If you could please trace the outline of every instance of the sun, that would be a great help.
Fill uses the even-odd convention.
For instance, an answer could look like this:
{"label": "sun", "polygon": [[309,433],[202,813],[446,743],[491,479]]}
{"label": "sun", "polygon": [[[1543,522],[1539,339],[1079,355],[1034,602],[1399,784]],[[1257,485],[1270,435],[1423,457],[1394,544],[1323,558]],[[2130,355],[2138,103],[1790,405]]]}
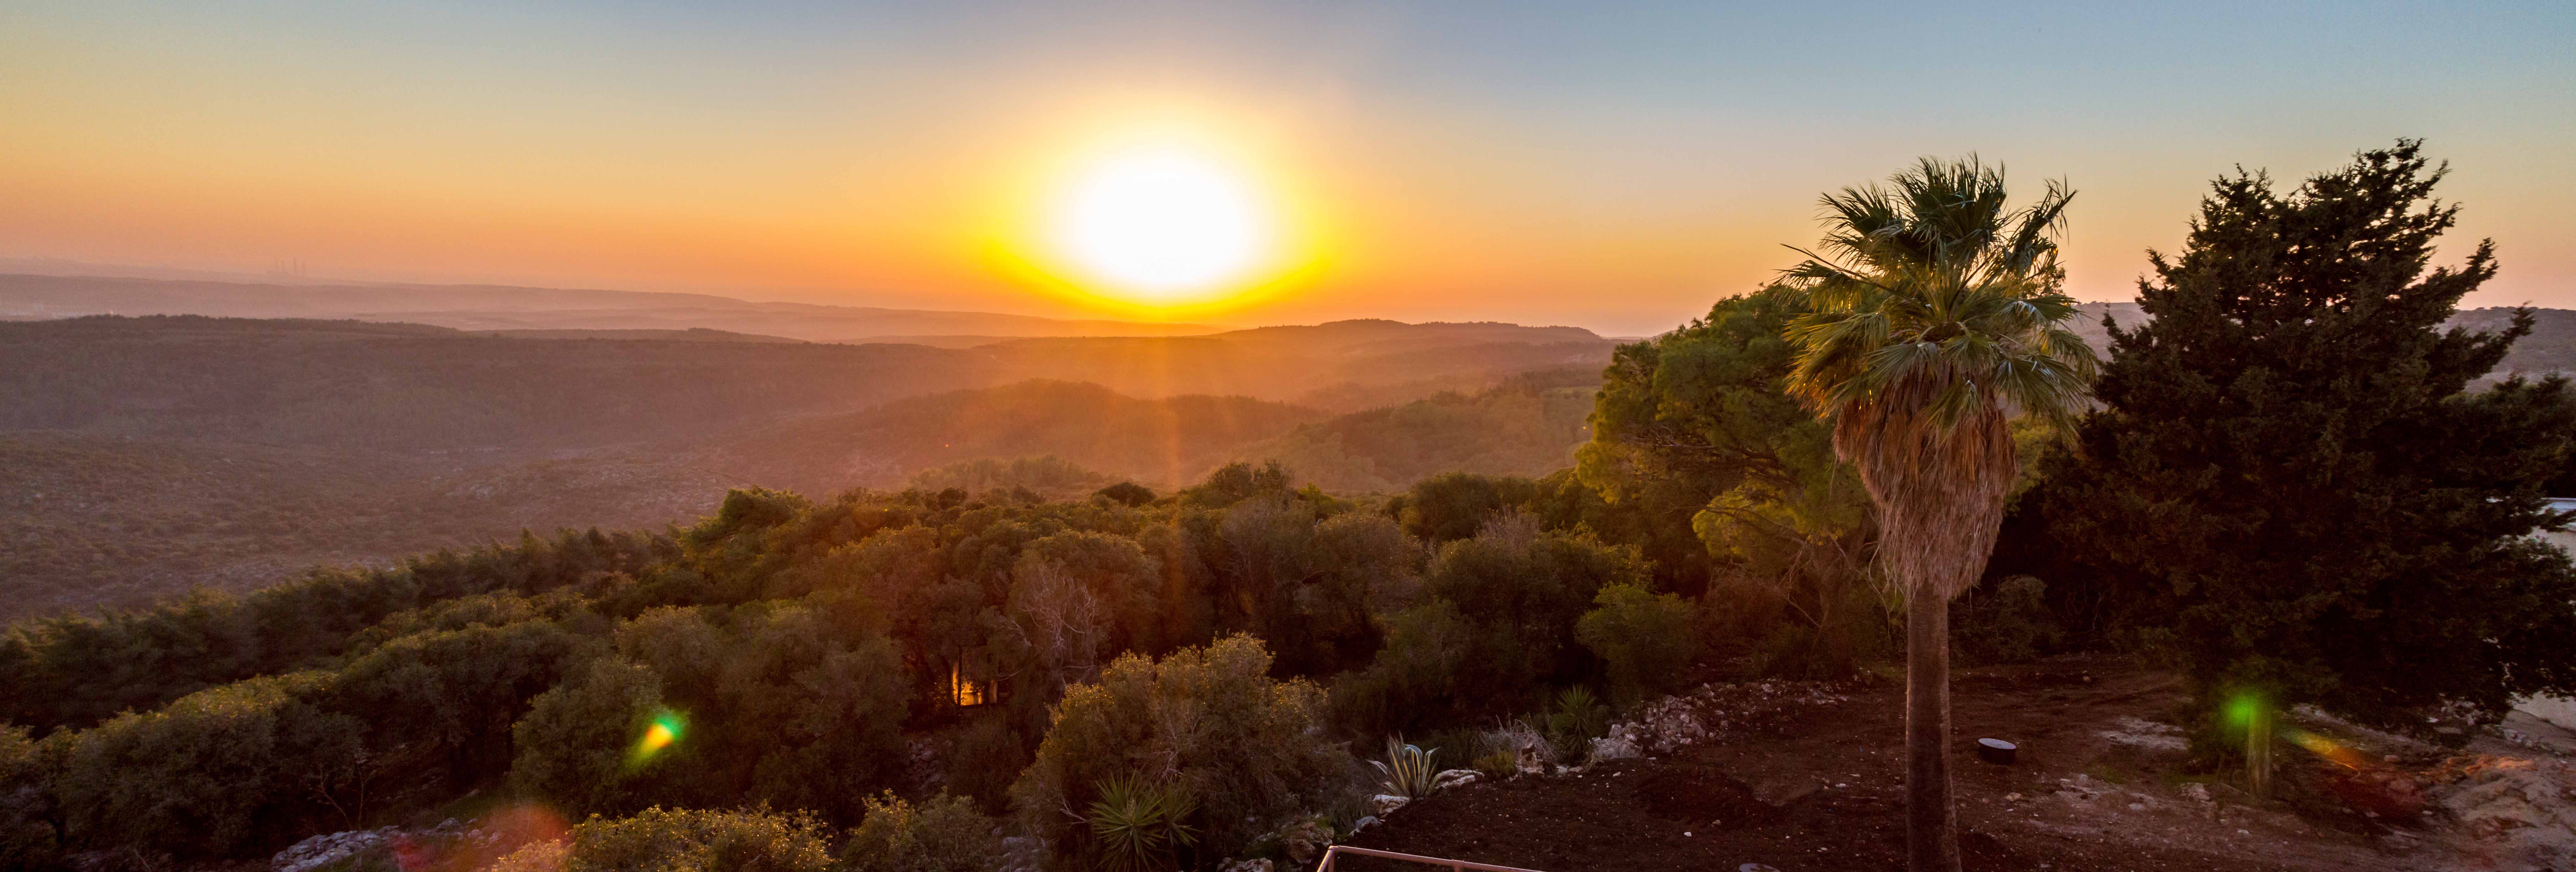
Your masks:
{"label": "sun", "polygon": [[1165,144],[1120,150],[1098,156],[1072,174],[1055,199],[1049,231],[1058,255],[1085,275],[1096,293],[1146,305],[1179,305],[1204,301],[1233,291],[1277,256],[1278,232],[1273,208],[1248,172],[1209,152]]}

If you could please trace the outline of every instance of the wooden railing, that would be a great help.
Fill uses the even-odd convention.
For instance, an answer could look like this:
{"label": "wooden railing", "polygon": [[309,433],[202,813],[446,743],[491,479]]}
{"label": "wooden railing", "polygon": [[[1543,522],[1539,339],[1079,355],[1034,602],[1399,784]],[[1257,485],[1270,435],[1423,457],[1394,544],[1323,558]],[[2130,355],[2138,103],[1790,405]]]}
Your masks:
{"label": "wooden railing", "polygon": [[1423,856],[1338,845],[1329,845],[1314,872],[1333,872],[1335,856],[1344,854],[1391,859],[1444,867],[1461,872],[1468,870],[1480,870],[1484,872],[1538,872],[1529,869]]}

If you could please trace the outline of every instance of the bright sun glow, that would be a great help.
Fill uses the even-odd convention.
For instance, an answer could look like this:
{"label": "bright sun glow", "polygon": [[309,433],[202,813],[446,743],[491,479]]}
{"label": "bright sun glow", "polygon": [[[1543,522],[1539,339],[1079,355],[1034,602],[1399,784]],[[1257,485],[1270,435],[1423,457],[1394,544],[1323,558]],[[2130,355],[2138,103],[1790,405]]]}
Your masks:
{"label": "bright sun glow", "polygon": [[1112,153],[1082,169],[1061,194],[1051,219],[1051,234],[1062,255],[1088,273],[1104,294],[1147,304],[1174,304],[1202,299],[1244,280],[1273,256],[1276,231],[1268,204],[1240,169],[1198,151],[1165,146]]}

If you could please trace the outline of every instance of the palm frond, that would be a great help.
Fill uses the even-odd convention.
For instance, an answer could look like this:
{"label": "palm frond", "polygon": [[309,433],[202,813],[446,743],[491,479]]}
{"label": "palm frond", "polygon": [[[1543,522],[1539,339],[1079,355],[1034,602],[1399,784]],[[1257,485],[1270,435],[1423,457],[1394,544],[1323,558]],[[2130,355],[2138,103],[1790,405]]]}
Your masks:
{"label": "palm frond", "polygon": [[1924,159],[1877,185],[1846,189],[1820,200],[1827,230],[1817,250],[1795,249],[1807,260],[1783,272],[1783,281],[1807,293],[1811,312],[1793,321],[1785,337],[1801,349],[1788,379],[1788,389],[1835,422],[1836,452],[1855,463],[1883,514],[1881,554],[1897,565],[1890,574],[1917,588],[1955,594],[1976,575],[1961,553],[1981,567],[2016,464],[2006,419],[2022,415],[2063,427],[2086,405],[2098,362],[2091,348],[2066,327],[2079,309],[2065,293],[2058,246],[2074,191],[2054,180],[2034,203],[2015,210],[2007,197],[2004,170],[1971,156],[1958,160]]}

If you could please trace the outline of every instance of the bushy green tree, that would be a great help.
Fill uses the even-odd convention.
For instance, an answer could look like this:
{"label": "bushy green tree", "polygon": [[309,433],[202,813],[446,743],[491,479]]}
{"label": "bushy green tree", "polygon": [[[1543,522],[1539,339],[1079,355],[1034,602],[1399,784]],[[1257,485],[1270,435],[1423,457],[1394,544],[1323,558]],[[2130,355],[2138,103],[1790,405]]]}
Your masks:
{"label": "bushy green tree", "polygon": [[235,683],[184,697],[153,713],[126,713],[98,726],[63,737],[53,791],[60,804],[65,841],[80,849],[128,846],[219,858],[275,843],[309,811],[306,778],[317,775],[315,787],[336,787],[332,769],[361,755],[363,726],[354,718],[329,712],[314,702],[326,693],[332,677],[321,673],[301,673]]}
{"label": "bushy green tree", "polygon": [[1322,691],[1306,681],[1271,679],[1272,658],[1256,638],[1236,634],[1204,648],[1183,648],[1158,661],[1131,654],[1111,664],[1094,684],[1077,685],[1065,695],[1033,763],[1012,788],[1014,812],[1022,824],[1068,858],[1094,854],[1088,823],[1065,812],[1089,808],[1112,778],[1135,778],[1176,788],[1195,803],[1200,852],[1209,858],[1227,856],[1294,810],[1311,807],[1324,790],[1350,775],[1352,763],[1344,750],[1322,738]]}
{"label": "bushy green tree", "polygon": [[944,794],[915,805],[889,793],[866,801],[866,814],[844,848],[840,868],[856,872],[982,872],[999,867],[1005,857],[997,821],[979,811],[969,799]]}
{"label": "bushy green tree", "polygon": [[1201,484],[1183,490],[1179,495],[1183,501],[1194,505],[1221,507],[1261,496],[1277,496],[1290,492],[1293,486],[1288,472],[1275,460],[1259,467],[1243,462],[1230,463],[1210,473]]}
{"label": "bushy green tree", "polygon": [[1366,667],[1334,677],[1329,692],[1337,721],[1353,735],[1375,735],[1416,731],[1454,720],[1467,701],[1459,693],[1469,679],[1470,656],[1476,652],[1476,631],[1453,601],[1436,599],[1382,616],[1386,643]]}
{"label": "bushy green tree", "polygon": [[1569,683],[1584,678],[1591,669],[1589,657],[1575,638],[1575,624],[1602,588],[1617,584],[1642,585],[1646,580],[1644,562],[1634,547],[1605,545],[1587,535],[1541,530],[1533,517],[1515,514],[1499,517],[1476,536],[1444,545],[1425,579],[1424,595],[1453,603],[1472,628],[1472,667],[1456,689],[1467,700],[1482,700],[1484,705],[1515,704],[1539,687]]}
{"label": "bushy green tree", "polygon": [[1152,490],[1133,482],[1121,482],[1102,488],[1094,493],[1098,496],[1131,507],[1143,506],[1153,501],[1157,497]]}
{"label": "bushy green tree", "polygon": [[1414,485],[1403,498],[1392,505],[1407,532],[1437,544],[1472,537],[1493,517],[1507,508],[1522,506],[1539,493],[1535,481],[1515,476],[1491,476],[1462,472],[1437,474]]}
{"label": "bushy green tree", "polygon": [[[490,604],[577,587],[612,573],[634,570],[671,553],[672,542],[645,534],[593,532],[563,531],[549,540],[527,535],[514,545],[422,555],[393,568],[327,570],[238,597],[203,591],[146,609],[83,617],[57,617],[17,623],[0,632],[0,719],[28,726],[41,735],[56,728],[89,726],[124,710],[147,711],[194,692],[232,681],[325,665],[326,658],[357,655],[400,632],[370,632],[454,600],[491,595]],[[440,616],[453,628],[475,622],[458,612]]]}
{"label": "bushy green tree", "polygon": [[527,712],[530,702],[603,647],[600,640],[573,632],[559,623],[539,620],[503,626],[420,633],[396,639],[352,662],[333,679],[325,706],[367,722],[371,749],[426,758],[416,777],[443,779],[447,784],[474,784],[505,773],[510,763],[509,738],[513,725]]}
{"label": "bushy green tree", "polygon": [[1787,391],[1797,349],[1784,335],[1792,321],[1811,310],[1802,290],[1774,286],[1717,302],[1707,315],[1676,331],[1620,348],[1606,373],[1593,418],[1593,439],[1578,450],[1580,476],[1609,500],[1654,517],[1646,542],[1669,554],[1676,539],[1700,549],[1709,600],[1732,619],[1730,628],[1760,647],[1766,672],[1830,676],[1850,671],[1888,624],[1868,562],[1873,528],[1869,502],[1856,473],[1833,452],[1829,425]]}
{"label": "bushy green tree", "polygon": [[1688,670],[1701,645],[1693,607],[1674,593],[1657,595],[1636,584],[1614,584],[1603,587],[1595,597],[1596,607],[1577,622],[1576,637],[1604,663],[1610,682],[1613,700],[1622,705],[1634,704],[1648,694],[1672,690],[1688,679]]}
{"label": "bushy green tree", "polygon": [[2234,691],[2261,691],[2280,703],[2315,702],[2383,724],[2424,723],[2405,714],[2456,702],[2495,719],[2518,694],[2576,691],[2576,578],[2564,555],[2524,535],[2564,520],[2545,509],[2545,482],[2566,463],[2575,426],[2565,382],[2510,380],[2486,391],[2469,391],[2531,327],[2527,311],[2501,334],[2440,329],[2460,299],[2496,274],[2491,243],[2480,242],[2457,267],[2429,268],[2438,237],[2454,225],[2458,208],[2432,198],[2444,169],[2429,167],[2417,141],[2402,141],[2284,191],[2259,172],[2215,181],[2178,258],[2157,255],[2139,293],[2150,323],[2113,328],[2113,357],[2098,391],[2107,408],[2082,424],[2082,452],[2053,463],[2045,495],[2052,525],[2070,552],[2122,592],[2127,626],[2182,665],[2205,706]]}
{"label": "bushy green tree", "polygon": [[594,817],[573,828],[562,853],[562,872],[824,872],[833,868],[826,829],[821,822],[807,815],[782,815],[759,810],[739,811],[665,809],[656,806],[630,817],[613,819]]}
{"label": "bushy green tree", "polygon": [[601,657],[576,670],[566,681],[536,697],[528,714],[512,727],[514,758],[509,777],[516,789],[573,814],[623,811],[630,769],[639,764],[638,745],[662,705],[662,684],[652,669],[614,657]]}

